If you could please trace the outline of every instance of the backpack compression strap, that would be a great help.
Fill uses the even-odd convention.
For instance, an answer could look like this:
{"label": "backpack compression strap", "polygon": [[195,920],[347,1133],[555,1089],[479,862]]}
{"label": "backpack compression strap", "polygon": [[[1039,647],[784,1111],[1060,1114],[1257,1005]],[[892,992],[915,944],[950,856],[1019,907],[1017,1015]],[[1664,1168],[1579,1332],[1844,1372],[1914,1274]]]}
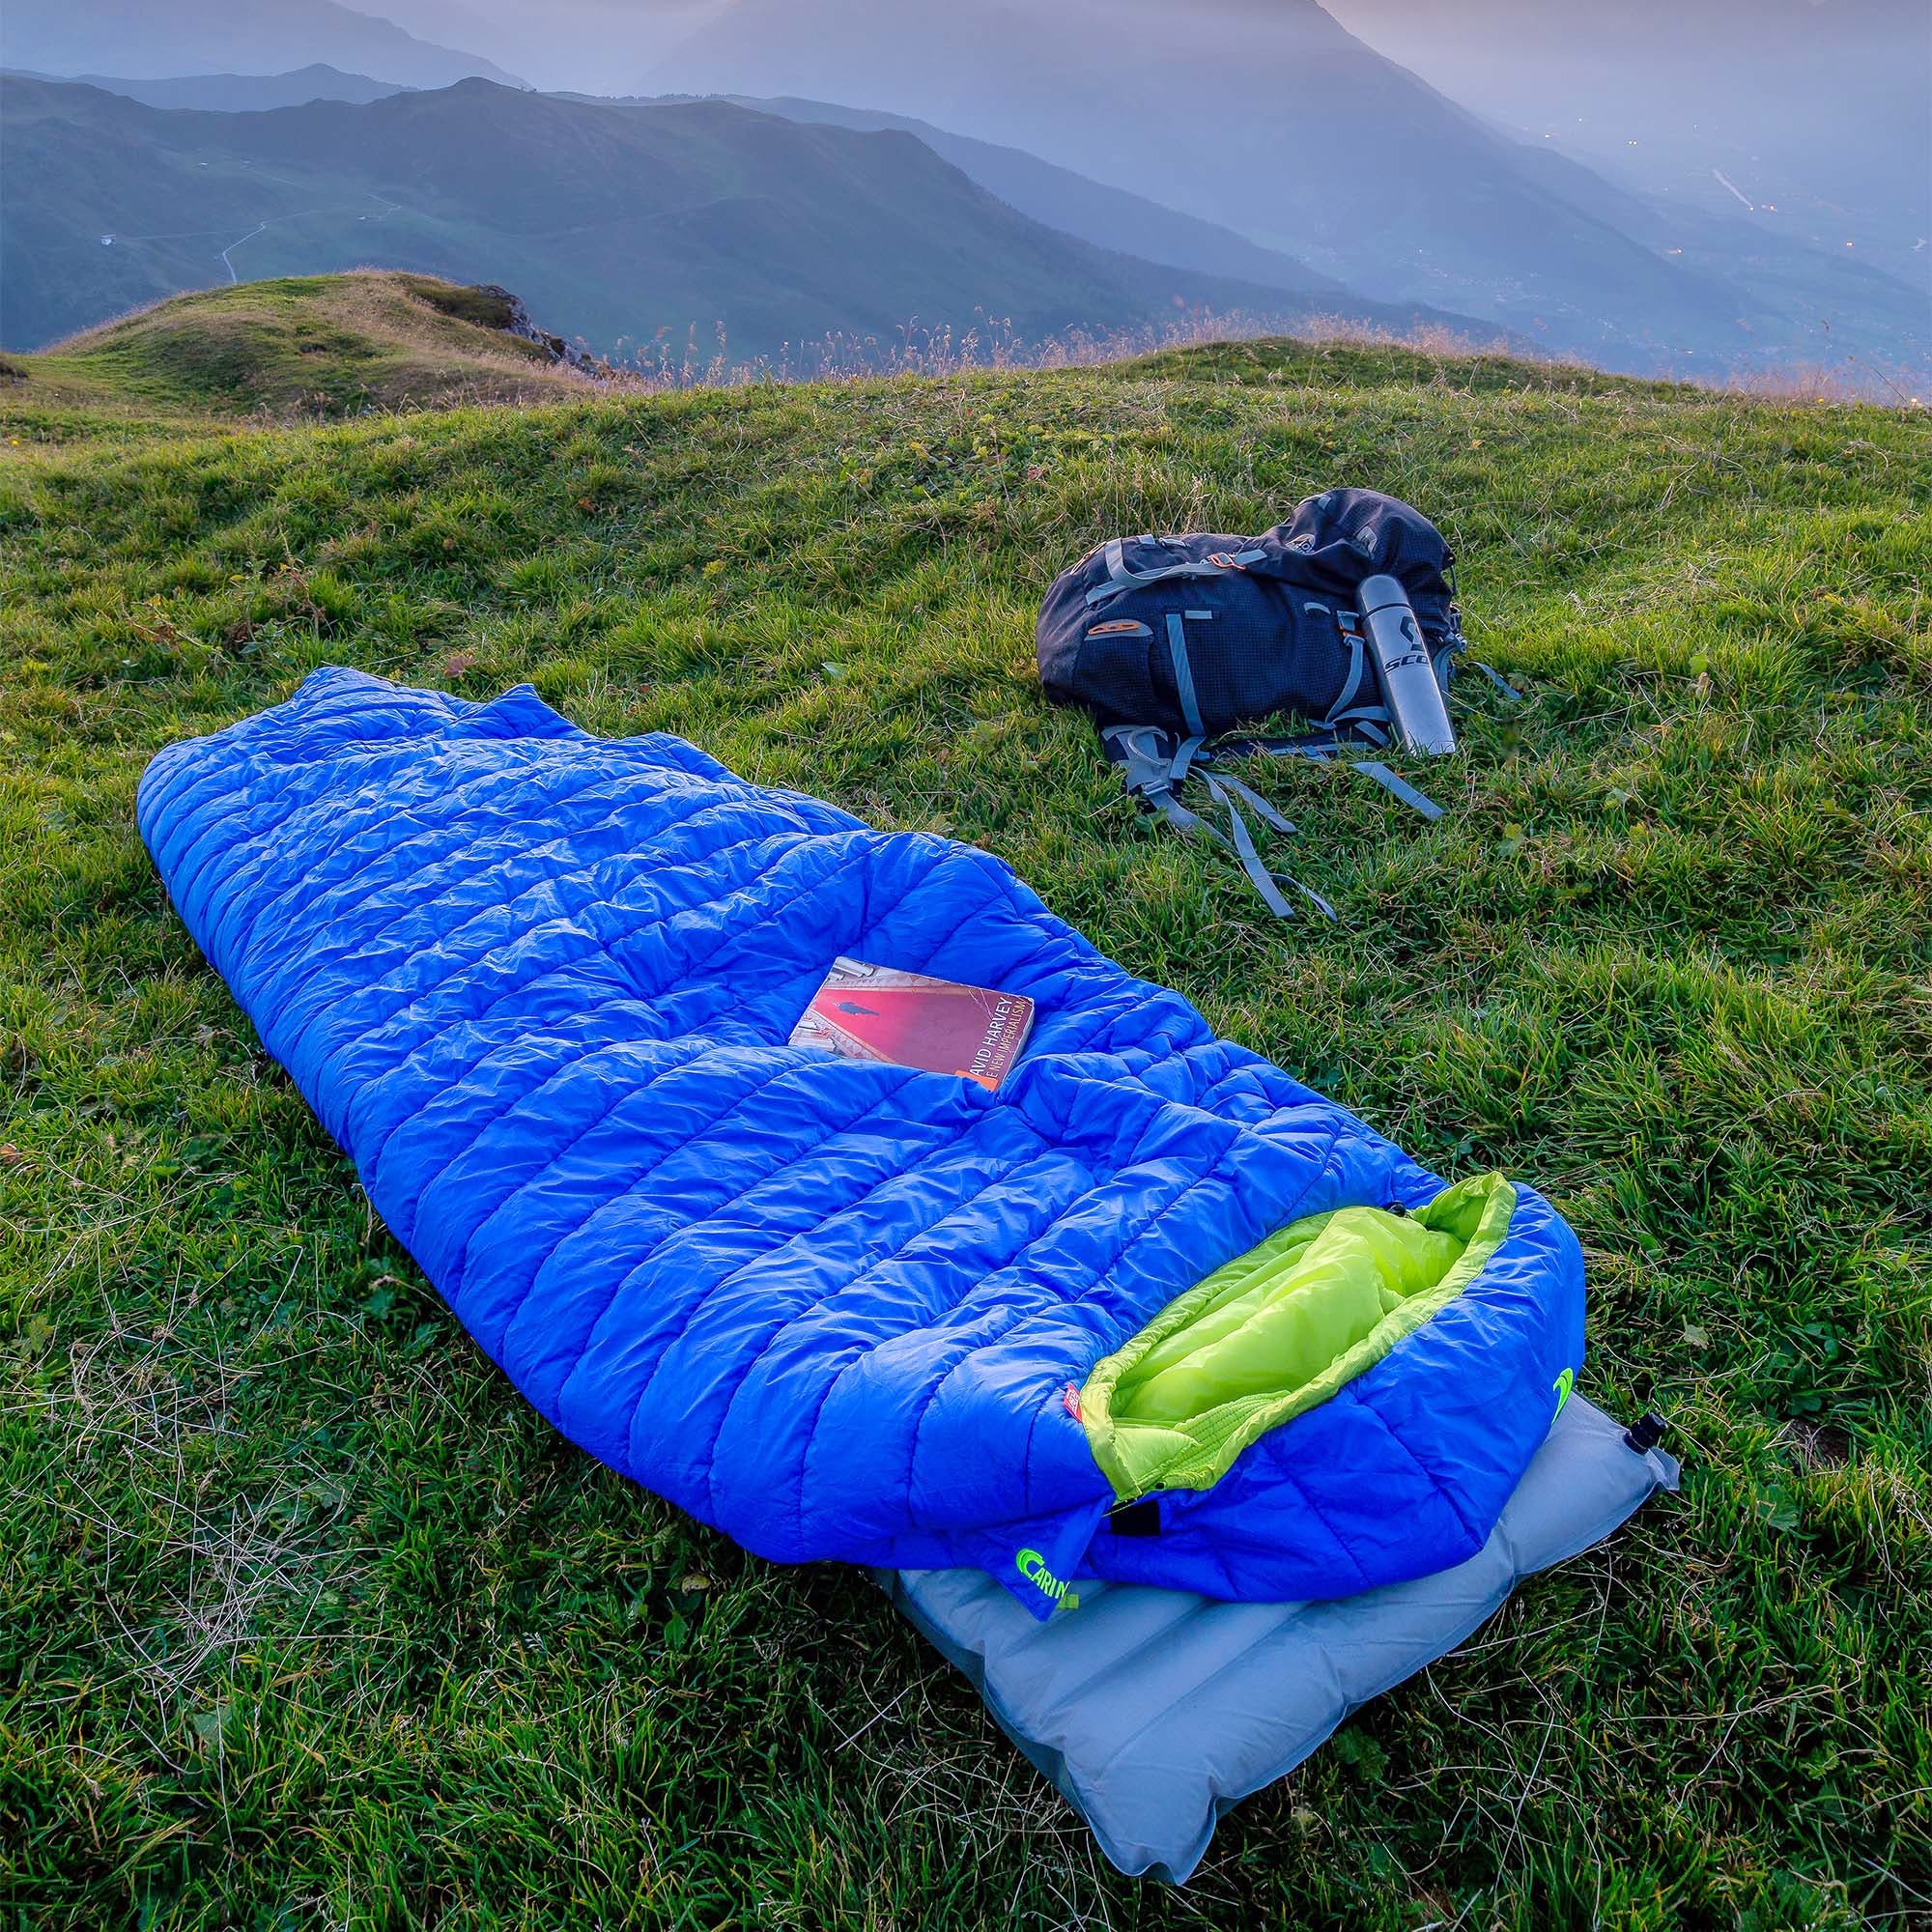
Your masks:
{"label": "backpack compression strap", "polygon": [[[1296,828],[1253,789],[1212,764],[1252,756],[1343,757],[1351,771],[1377,783],[1427,820],[1440,820],[1443,808],[1380,760],[1347,757],[1352,749],[1389,745],[1391,717],[1378,697],[1359,616],[1311,600],[1303,610],[1333,618],[1350,660],[1345,686],[1319,729],[1296,736],[1207,738],[1188,652],[1184,617],[1208,618],[1212,612],[1171,613],[1167,620],[1167,639],[1177,693],[1189,734],[1182,737],[1153,725],[1114,725],[1100,729],[1108,760],[1122,767],[1126,792],[1183,833],[1202,835],[1232,850],[1272,913],[1285,920],[1293,911],[1280,885],[1288,884],[1332,921],[1337,917],[1327,901],[1289,874],[1273,871],[1263,859],[1237,800],[1243,800],[1276,832],[1291,836]],[[1134,583],[1211,576],[1230,568],[1244,568],[1264,554],[1254,552],[1141,574],[1125,564],[1122,542],[1115,539],[1104,550],[1110,580],[1087,599],[1095,604]],[[1212,799],[1229,814],[1226,833],[1179,802],[1176,791],[1197,769]],[[1467,648],[1452,604],[1448,641],[1438,657],[1459,658]],[[1492,668],[1468,659],[1508,701],[1521,703],[1521,696]]]}
{"label": "backpack compression strap", "polygon": [[[1316,731],[1293,737],[1223,739],[1212,750],[1222,757],[1299,755],[1322,759],[1345,753],[1353,744],[1384,748],[1390,743],[1390,713],[1378,697],[1359,616],[1353,611],[1336,612],[1330,606],[1311,600],[1304,604],[1304,614],[1329,617],[1335,624],[1350,660],[1350,668],[1341,693]],[[1393,796],[1431,822],[1441,818],[1443,810],[1419,789],[1379,761],[1350,760],[1350,769],[1380,785]],[[1463,647],[1457,631],[1449,647],[1452,655]]]}
{"label": "backpack compression strap", "polygon": [[[1349,677],[1318,732],[1295,738],[1221,740],[1203,750],[1208,735],[1198,697],[1186,637],[1186,623],[1211,621],[1213,611],[1170,611],[1166,618],[1167,643],[1178,699],[1188,733],[1168,782],[1167,798],[1185,778],[1190,762],[1205,766],[1213,759],[1261,754],[1326,756],[1350,740],[1383,748],[1389,743],[1389,712],[1376,695],[1359,618],[1352,612],[1336,613],[1327,606],[1310,601],[1304,610],[1335,620],[1350,658]],[[1351,769],[1380,784],[1399,800],[1431,821],[1442,816],[1441,808],[1381,762],[1355,762]],[[1209,793],[1230,809],[1233,843],[1254,878],[1253,843],[1238,809],[1208,777]],[[1292,834],[1293,828],[1247,787],[1229,778],[1224,782],[1235,787],[1279,830]],[[1257,877],[1264,899],[1270,890]],[[1141,787],[1139,795],[1154,798]]]}
{"label": "backpack compression strap", "polygon": [[[1326,900],[1288,873],[1275,871],[1264,862],[1236,799],[1243,800],[1278,834],[1293,835],[1296,828],[1253,789],[1233,777],[1205,770],[1211,755],[1199,735],[1178,740],[1154,726],[1107,727],[1101,734],[1109,760],[1122,766],[1126,792],[1157,811],[1179,832],[1203,836],[1232,850],[1269,910],[1280,920],[1293,917],[1293,905],[1281,889],[1286,884],[1332,921],[1337,917]],[[1212,800],[1227,810],[1227,832],[1180,804],[1175,791],[1197,764]]]}
{"label": "backpack compression strap", "polygon": [[1264,550],[1251,549],[1231,556],[1223,555],[1171,565],[1152,571],[1137,571],[1125,562],[1123,539],[1115,538],[1104,546],[1103,554],[1109,581],[1089,592],[1086,601],[1091,607],[1106,601],[1132,585],[1144,586],[1176,580],[1217,577],[1232,569],[1244,570],[1268,556]]}

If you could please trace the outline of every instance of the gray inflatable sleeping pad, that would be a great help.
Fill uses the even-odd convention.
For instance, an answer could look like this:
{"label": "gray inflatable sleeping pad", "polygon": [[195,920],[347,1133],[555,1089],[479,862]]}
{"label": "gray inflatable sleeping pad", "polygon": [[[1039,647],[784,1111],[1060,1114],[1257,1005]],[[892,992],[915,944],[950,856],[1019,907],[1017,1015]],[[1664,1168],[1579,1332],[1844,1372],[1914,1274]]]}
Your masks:
{"label": "gray inflatable sleeping pad", "polygon": [[1001,1583],[979,1571],[874,1572],[910,1622],[975,1683],[999,1725],[1087,1821],[1105,1855],[1121,1871],[1184,1883],[1201,1863],[1220,1816],[1236,1803],[1294,1770],[1358,1707],[1457,1647],[1501,1605],[1523,1577],[1564,1561],[1611,1534],[1659,1488],[1676,1489],[1679,1469],[1670,1456],[1627,1442],[1625,1428],[1578,1396],[1568,1401],[1483,1549],[1458,1568],[1345,1600],[1270,1605],[1229,1605],[1190,1594],[1082,1580],[1079,1609],[1037,1623]]}

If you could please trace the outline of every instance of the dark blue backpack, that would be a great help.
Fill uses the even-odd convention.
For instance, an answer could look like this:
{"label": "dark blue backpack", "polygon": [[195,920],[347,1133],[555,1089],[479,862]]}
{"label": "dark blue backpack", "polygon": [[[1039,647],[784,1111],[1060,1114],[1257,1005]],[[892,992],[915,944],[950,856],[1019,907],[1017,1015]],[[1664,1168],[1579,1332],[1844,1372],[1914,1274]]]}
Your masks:
{"label": "dark blue backpack", "polygon": [[[1285,918],[1290,906],[1256,848],[1236,797],[1285,834],[1293,826],[1255,792],[1218,767],[1256,754],[1323,757],[1354,748],[1389,745],[1390,723],[1366,632],[1353,601],[1366,578],[1395,576],[1406,590],[1445,696],[1456,658],[1464,648],[1454,597],[1453,554],[1436,526],[1406,503],[1375,492],[1344,488],[1305,500],[1288,523],[1254,538],[1208,534],[1113,539],[1058,578],[1048,594],[1037,625],[1037,657],[1047,695],[1091,713],[1130,794],[1184,831],[1203,833],[1232,846],[1273,911]],[[1175,792],[1194,770],[1230,816],[1226,834],[1179,805]],[[1373,760],[1353,765],[1429,818],[1440,810],[1384,764]],[[1307,721],[1308,729],[1283,737],[1232,737],[1283,713]],[[1295,889],[1332,919],[1326,901],[1290,878]]]}

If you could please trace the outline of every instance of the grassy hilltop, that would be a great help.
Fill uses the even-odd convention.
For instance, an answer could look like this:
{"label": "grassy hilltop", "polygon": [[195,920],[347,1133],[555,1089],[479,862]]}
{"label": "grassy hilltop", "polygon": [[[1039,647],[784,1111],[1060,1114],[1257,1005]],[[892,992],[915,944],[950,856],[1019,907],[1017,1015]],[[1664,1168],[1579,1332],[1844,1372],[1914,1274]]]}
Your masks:
{"label": "grassy hilltop", "polygon": [[463,404],[529,403],[584,395],[586,385],[539,343],[508,332],[514,314],[498,290],[464,287],[431,276],[367,270],[217,288],[170,299],[75,336],[40,355],[0,355],[0,421],[25,440],[67,441],[138,433],[141,424],[171,438],[212,417],[304,420]]}
{"label": "grassy hilltop", "polygon": [[[1554,369],[1272,341],[1095,371],[546,402],[274,428],[234,419],[303,407],[273,382],[209,372],[181,310],[0,380],[0,1907],[30,1925],[1180,1925],[1797,1927],[1907,1922],[1932,1881],[1932,453],[1920,415],[1727,399]],[[269,703],[330,661],[484,696],[523,678],[596,731],[679,730],[756,780],[812,789],[883,825],[945,829],[1002,854],[1104,948],[1454,1174],[1498,1165],[1548,1190],[1591,1253],[1590,1396],[1668,1412],[1687,1482],[1604,1548],[1530,1584],[1463,1653],[1364,1711],[1298,1775],[1232,1816],[1197,1887],[1181,1895],[1117,1879],[957,1680],[846,1570],[769,1568],[591,1464],[531,1415],[446,1316],[170,913],[131,822],[136,778],[156,748]],[[1338,480],[1412,498],[1452,533],[1475,644],[1529,693],[1520,713],[1479,694],[1463,709],[1466,753],[1428,781],[1457,810],[1428,828],[1339,772],[1256,774],[1304,829],[1292,862],[1343,919],[1276,927],[1223,861],[1135,818],[1079,720],[1045,707],[1031,667],[1034,608],[1057,567],[1110,531],[1262,526]],[[320,330],[348,295],[238,295]],[[314,363],[325,386],[376,354],[348,326]]]}

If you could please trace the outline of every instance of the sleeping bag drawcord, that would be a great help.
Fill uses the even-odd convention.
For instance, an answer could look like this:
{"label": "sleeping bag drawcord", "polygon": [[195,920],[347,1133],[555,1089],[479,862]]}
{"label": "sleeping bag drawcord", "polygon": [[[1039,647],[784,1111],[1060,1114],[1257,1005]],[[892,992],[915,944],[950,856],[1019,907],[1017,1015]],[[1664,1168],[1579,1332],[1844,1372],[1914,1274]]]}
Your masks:
{"label": "sleeping bag drawcord", "polygon": [[1160,1504],[1156,1496],[1146,1496],[1133,1501],[1117,1504],[1107,1515],[1105,1522],[1110,1533],[1120,1537],[1138,1538],[1158,1536],[1161,1532]]}

